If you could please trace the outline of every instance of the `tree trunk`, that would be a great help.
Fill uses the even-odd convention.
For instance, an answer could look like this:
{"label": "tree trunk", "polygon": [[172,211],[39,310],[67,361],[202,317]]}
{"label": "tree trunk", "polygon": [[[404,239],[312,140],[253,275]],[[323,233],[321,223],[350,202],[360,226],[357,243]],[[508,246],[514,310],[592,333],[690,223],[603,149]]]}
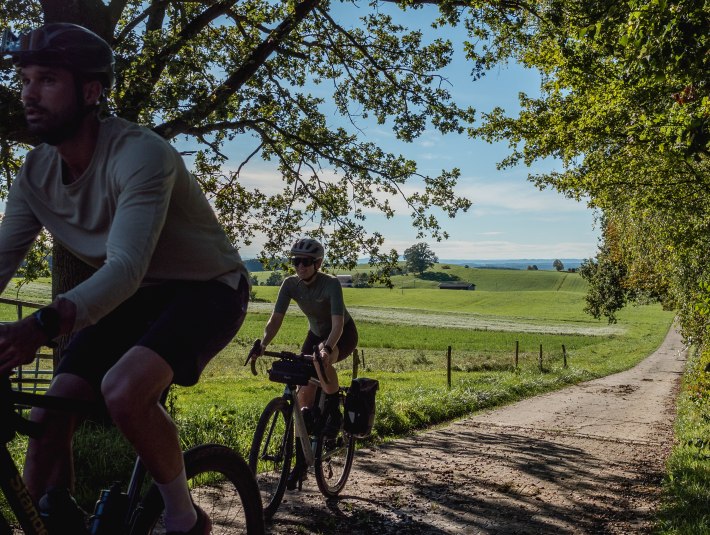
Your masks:
{"label": "tree trunk", "polygon": [[[53,247],[52,260],[52,298],[73,288],[93,274],[96,270],[76,257],[60,244],[55,243]],[[61,356],[61,352],[68,342],[68,336],[64,336],[60,338],[58,347],[54,349],[54,363],[55,369]]]}

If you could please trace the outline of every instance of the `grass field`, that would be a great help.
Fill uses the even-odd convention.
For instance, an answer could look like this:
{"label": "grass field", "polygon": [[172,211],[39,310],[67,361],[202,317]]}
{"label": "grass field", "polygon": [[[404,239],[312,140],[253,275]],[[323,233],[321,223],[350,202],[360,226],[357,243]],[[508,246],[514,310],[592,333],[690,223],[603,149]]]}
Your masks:
{"label": "grass field", "polygon": [[[427,281],[407,275],[395,280],[395,288],[344,289],[346,303],[359,329],[360,375],[379,379],[381,386],[373,441],[384,440],[477,411],[632,367],[659,346],[674,316],[655,305],[630,307],[619,313],[619,323],[612,325],[592,319],[583,312],[585,284],[578,274],[537,271],[490,270],[455,267],[445,270],[438,267]],[[251,304],[249,314],[238,336],[212,361],[199,384],[189,389],[175,388],[171,402],[185,447],[209,440],[228,444],[246,454],[259,414],[270,398],[280,394],[282,386],[267,381],[265,359],[259,362],[259,376],[254,378],[243,364],[252,341],[261,336],[277,292],[275,287],[258,286],[254,288],[258,301]],[[88,475],[78,481],[82,489],[93,489],[125,472],[130,453],[126,447],[95,461],[90,454],[107,443],[114,449],[120,441],[109,432],[108,438],[94,432],[81,435],[77,449],[77,463]],[[299,349],[307,328],[306,319],[293,306],[271,348]],[[438,280],[447,276],[470,280],[478,286],[475,291],[437,290]],[[23,288],[19,298],[45,303],[49,294],[47,280]],[[352,359],[339,364],[341,384],[348,384],[352,373]],[[449,346],[452,354],[452,385],[448,387],[446,363]],[[16,314],[13,308],[0,306],[0,318],[13,319]],[[81,497],[87,503],[96,498],[94,489]],[[15,454],[21,456],[23,442],[17,441]],[[563,345],[567,352],[568,368],[563,367]],[[518,367],[514,368],[516,344],[518,348]],[[3,297],[15,297],[11,288]],[[542,371],[538,366],[542,346]]]}

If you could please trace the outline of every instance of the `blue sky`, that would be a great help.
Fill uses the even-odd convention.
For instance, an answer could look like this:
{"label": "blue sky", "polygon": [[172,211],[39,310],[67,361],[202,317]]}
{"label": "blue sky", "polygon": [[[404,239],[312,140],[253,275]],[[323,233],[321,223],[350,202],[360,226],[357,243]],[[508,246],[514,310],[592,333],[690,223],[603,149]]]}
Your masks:
{"label": "blue sky", "polygon": [[[440,259],[588,258],[596,254],[599,232],[594,223],[594,214],[585,204],[567,198],[553,191],[540,191],[527,181],[528,174],[555,168],[555,162],[543,162],[530,169],[524,166],[498,171],[495,165],[509,153],[506,144],[492,145],[460,135],[442,135],[430,129],[411,144],[398,141],[386,125],[363,122],[358,124],[370,141],[377,143],[385,150],[403,155],[416,161],[422,174],[438,175],[442,169],[460,168],[462,174],[455,192],[474,202],[472,208],[454,219],[438,214],[442,228],[450,234],[448,241],[419,240],[427,242]],[[472,106],[480,113],[501,105],[509,114],[518,109],[518,93],[539,94],[539,75],[515,65],[495,70],[476,82],[469,79],[470,67],[459,53],[444,75],[450,83],[449,89],[460,106]],[[403,210],[391,221],[375,213],[368,214],[366,226],[385,235],[387,248],[396,248],[400,253],[417,241],[407,210],[401,205]],[[432,17],[431,5],[415,12],[401,13],[385,5],[382,9],[397,14],[397,21],[411,28],[420,27],[428,36],[428,22]],[[263,165],[242,173],[243,180],[263,189],[280,186],[280,178]],[[446,34],[454,43],[463,41],[464,33],[449,29]],[[259,248],[257,244],[243,249],[243,257],[253,257]],[[340,23],[353,19],[347,14],[339,18]],[[347,126],[333,116],[333,124]],[[339,6],[337,10],[354,8]]]}

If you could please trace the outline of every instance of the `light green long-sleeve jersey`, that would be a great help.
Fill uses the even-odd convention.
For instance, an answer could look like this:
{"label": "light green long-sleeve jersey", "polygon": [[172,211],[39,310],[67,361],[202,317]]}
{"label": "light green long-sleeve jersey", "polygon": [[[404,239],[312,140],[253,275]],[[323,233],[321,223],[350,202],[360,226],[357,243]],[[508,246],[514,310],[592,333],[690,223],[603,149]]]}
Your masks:
{"label": "light green long-sleeve jersey", "polygon": [[62,179],[62,161],[55,147],[44,144],[30,151],[9,193],[6,210],[0,226],[0,291],[6,287],[42,227],[77,257],[97,270],[91,277],[62,296],[77,305],[77,315],[73,331],[94,323],[129,297],[142,285],[169,280],[220,280],[235,289],[247,272],[236,248],[231,244],[195,178],[188,172],[180,155],[170,144],[149,130],[118,118],[110,118],[101,122],[96,148],[89,167],[76,181],[64,185]]}

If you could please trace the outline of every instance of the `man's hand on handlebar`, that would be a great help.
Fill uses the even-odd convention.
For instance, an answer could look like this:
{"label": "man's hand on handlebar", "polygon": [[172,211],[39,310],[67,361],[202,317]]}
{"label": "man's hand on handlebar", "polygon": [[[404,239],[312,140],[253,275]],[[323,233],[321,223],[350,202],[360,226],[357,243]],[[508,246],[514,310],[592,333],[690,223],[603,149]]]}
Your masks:
{"label": "man's hand on handlebar", "polygon": [[44,335],[38,328],[34,319],[30,317],[16,322],[4,325],[0,325],[0,375],[8,374],[15,368],[22,365],[31,363],[35,358],[38,350],[44,342]]}

